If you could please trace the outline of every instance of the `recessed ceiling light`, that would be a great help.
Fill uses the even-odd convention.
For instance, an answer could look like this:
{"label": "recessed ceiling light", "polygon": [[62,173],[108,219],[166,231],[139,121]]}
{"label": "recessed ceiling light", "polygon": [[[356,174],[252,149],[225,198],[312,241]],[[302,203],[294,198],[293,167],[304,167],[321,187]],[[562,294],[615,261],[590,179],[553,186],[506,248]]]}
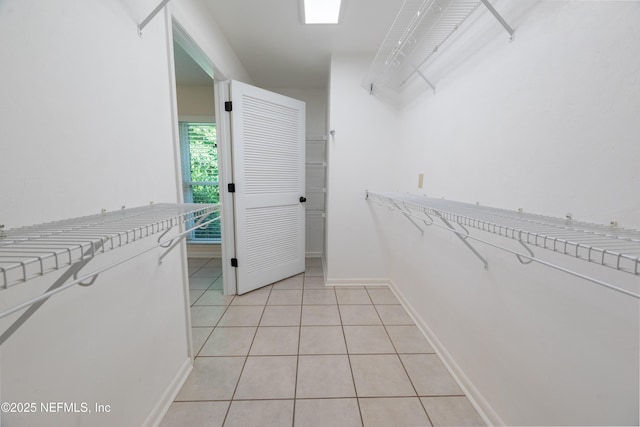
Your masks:
{"label": "recessed ceiling light", "polygon": [[303,22],[306,24],[337,24],[339,21],[341,4],[341,0],[301,0],[302,5]]}

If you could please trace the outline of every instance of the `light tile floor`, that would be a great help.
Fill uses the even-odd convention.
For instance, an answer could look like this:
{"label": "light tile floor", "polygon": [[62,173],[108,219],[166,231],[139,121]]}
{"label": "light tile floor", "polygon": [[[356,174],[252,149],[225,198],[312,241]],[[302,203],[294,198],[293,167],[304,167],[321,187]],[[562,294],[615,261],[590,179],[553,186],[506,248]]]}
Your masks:
{"label": "light tile floor", "polygon": [[196,356],[193,370],[162,422],[162,427],[179,426],[303,427],[376,426],[471,426],[484,425],[481,419],[392,292],[387,287],[325,288],[319,259],[307,259],[306,272],[242,296],[223,296],[220,259],[189,259],[193,339]]}

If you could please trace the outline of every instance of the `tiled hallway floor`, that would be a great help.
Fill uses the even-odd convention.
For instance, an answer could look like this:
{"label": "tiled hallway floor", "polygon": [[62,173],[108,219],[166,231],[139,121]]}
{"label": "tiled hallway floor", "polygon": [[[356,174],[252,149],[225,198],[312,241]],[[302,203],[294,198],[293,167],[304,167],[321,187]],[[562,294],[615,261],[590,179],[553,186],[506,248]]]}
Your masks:
{"label": "tiled hallway floor", "polygon": [[242,296],[223,296],[220,260],[191,259],[189,263],[194,347],[197,354],[193,370],[164,419],[161,426],[236,426],[240,427],[321,426],[446,426],[483,425],[481,419],[391,291],[385,287],[336,288],[324,286],[319,259],[308,259],[306,272]]}

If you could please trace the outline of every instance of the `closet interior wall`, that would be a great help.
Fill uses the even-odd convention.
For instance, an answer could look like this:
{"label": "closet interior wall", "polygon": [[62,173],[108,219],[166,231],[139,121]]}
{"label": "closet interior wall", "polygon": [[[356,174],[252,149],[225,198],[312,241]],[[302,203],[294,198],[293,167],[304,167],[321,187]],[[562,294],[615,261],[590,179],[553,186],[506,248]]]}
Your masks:
{"label": "closet interior wall", "polygon": [[[6,0],[0,3],[0,54],[3,63],[0,90],[0,140],[1,224],[13,228],[110,211],[162,202],[179,203],[177,148],[174,144],[171,88],[174,84],[170,73],[171,14],[164,9],[138,35],[137,26],[159,3],[153,0],[138,0],[127,2],[70,0],[62,2]],[[3,413],[0,423],[10,425],[49,426],[55,416],[55,424],[101,426],[154,424],[191,368],[188,347],[188,305],[185,249],[177,248],[158,264],[159,250],[101,274],[93,286],[69,288],[51,299],[2,345],[0,363],[2,401],[15,402],[83,402],[109,405],[110,413]],[[246,76],[205,6],[196,0],[175,0],[170,3],[183,25],[199,40],[207,40],[203,47],[228,78],[242,78]],[[0,310],[40,294],[58,278],[54,273],[2,291]],[[145,249],[145,241],[117,251],[117,257],[127,257]],[[117,261],[109,254],[90,262],[92,270]],[[9,316],[0,322],[2,332],[16,317]]]}
{"label": "closet interior wall", "polygon": [[[392,101],[371,95],[359,86],[369,64],[364,58],[332,57],[330,122],[338,137],[330,146],[328,238],[328,281],[336,283],[374,282],[386,276],[479,408],[493,423],[511,425],[638,424],[639,407],[639,316],[637,300],[539,265],[521,265],[515,257],[481,245],[477,247],[489,263],[489,270],[449,232],[428,229],[423,236],[402,215],[367,206],[363,191],[399,191],[560,217],[570,213],[574,219],[605,224],[615,220],[622,227],[640,229],[637,166],[640,162],[640,147],[635,140],[640,131],[640,87],[637,77],[640,70],[640,11],[636,4],[624,2],[494,2],[516,31],[513,43],[489,14],[473,17],[426,68],[437,85],[436,93],[418,80]],[[635,277],[554,254],[540,254],[551,262],[633,288],[639,286]],[[418,188],[418,174],[424,174],[424,187]],[[362,93],[350,92],[352,86]]]}

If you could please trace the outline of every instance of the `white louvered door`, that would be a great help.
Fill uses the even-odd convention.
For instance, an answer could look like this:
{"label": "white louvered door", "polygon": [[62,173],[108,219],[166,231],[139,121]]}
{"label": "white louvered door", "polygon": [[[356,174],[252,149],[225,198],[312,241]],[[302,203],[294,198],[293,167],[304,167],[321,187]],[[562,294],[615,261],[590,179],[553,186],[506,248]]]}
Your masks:
{"label": "white louvered door", "polygon": [[305,176],[305,106],[303,102],[251,86],[237,81],[232,81],[230,90],[232,103],[231,121],[235,195],[235,228],[237,268],[237,293],[242,294],[277,281],[303,272],[305,267],[305,208],[304,204]]}

